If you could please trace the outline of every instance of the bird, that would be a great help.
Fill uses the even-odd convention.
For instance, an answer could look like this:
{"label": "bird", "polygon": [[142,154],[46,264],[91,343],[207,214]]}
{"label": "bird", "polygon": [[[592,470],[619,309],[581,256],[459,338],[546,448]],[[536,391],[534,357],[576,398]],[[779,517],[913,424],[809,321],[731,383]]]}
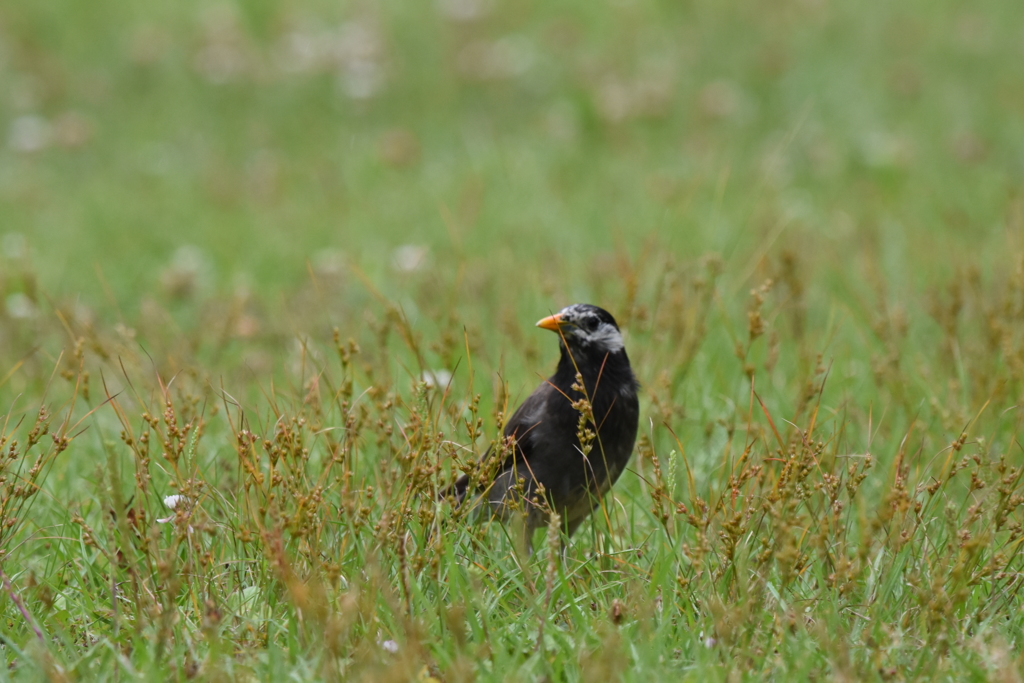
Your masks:
{"label": "bird", "polygon": [[453,497],[457,506],[472,504],[472,517],[511,521],[517,510],[525,515],[525,546],[531,553],[534,531],[549,524],[551,512],[557,513],[567,538],[584,522],[625,469],[633,451],[639,419],[638,383],[625,349],[621,332],[610,312],[591,304],[572,304],[538,321],[535,326],[558,333],[560,355],[555,373],[539,385],[515,411],[503,429],[503,443],[485,453],[475,471],[463,474],[442,496]]}

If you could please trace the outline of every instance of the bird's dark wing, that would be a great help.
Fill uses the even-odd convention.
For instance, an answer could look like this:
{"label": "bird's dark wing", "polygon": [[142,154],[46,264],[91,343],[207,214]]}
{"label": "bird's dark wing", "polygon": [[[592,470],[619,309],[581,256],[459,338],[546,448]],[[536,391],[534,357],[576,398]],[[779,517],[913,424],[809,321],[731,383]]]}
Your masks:
{"label": "bird's dark wing", "polygon": [[[557,391],[548,380],[538,386],[530,396],[525,399],[507,422],[503,433],[505,438],[514,437],[516,444],[516,450],[508,453],[501,465],[495,472],[500,473],[513,467],[516,459],[529,461],[529,456],[539,435],[537,429],[544,430],[543,421],[548,403],[553,397],[560,398]],[[459,504],[465,497],[469,487],[469,474],[462,474],[452,486],[443,492],[442,497],[454,496]],[[485,465],[495,455],[495,450],[491,447],[480,459],[481,466]]]}
{"label": "bird's dark wing", "polygon": [[[538,430],[545,432],[548,426],[544,423],[550,414],[550,405],[552,401],[561,398],[558,391],[548,379],[539,385],[534,391],[517,409],[508,421],[504,430],[504,438],[514,437],[519,452],[518,456],[529,460],[529,454],[538,438]],[[504,470],[512,465],[513,457],[510,453],[500,469]]]}

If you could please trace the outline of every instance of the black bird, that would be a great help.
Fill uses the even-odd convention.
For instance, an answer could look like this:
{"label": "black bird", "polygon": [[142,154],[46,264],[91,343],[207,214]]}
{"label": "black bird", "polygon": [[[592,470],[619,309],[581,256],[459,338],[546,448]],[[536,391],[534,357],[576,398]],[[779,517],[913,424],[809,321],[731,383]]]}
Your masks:
{"label": "black bird", "polygon": [[470,474],[463,474],[447,492],[461,505],[469,498],[477,515],[508,521],[517,507],[525,512],[526,545],[529,550],[534,531],[548,523],[549,510],[559,514],[566,533],[570,536],[592,511],[626,467],[632,452],[638,427],[638,383],[631,368],[616,321],[607,311],[589,304],[575,304],[539,321],[536,326],[557,332],[560,338],[560,357],[556,372],[538,387],[513,414],[505,428],[504,460],[493,470],[494,449],[484,455],[479,472],[496,472],[490,481],[471,481]]}

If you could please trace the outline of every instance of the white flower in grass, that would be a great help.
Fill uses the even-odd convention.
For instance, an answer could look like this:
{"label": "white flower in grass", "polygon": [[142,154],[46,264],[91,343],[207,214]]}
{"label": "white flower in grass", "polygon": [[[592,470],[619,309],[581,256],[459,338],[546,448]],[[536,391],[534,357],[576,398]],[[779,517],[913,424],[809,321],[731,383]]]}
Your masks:
{"label": "white flower in grass", "polygon": [[37,310],[35,305],[29,297],[23,293],[15,293],[8,296],[5,301],[5,307],[8,314],[13,318],[26,319],[31,318],[36,314]]}
{"label": "white flower in grass", "polygon": [[420,270],[428,263],[429,257],[429,250],[426,246],[407,244],[397,247],[392,253],[392,265],[394,269],[400,272],[414,272]]}
{"label": "white flower in grass", "polygon": [[176,509],[178,505],[186,500],[185,496],[178,494],[173,494],[175,495],[166,496],[163,501],[165,505],[170,509]]}
{"label": "white flower in grass", "polygon": [[436,370],[424,370],[421,374],[421,381],[425,383],[428,388],[446,388],[452,379],[452,373],[444,369]]}
{"label": "white flower in grass", "polygon": [[188,298],[199,292],[207,289],[213,277],[213,264],[202,249],[193,245],[184,245],[176,249],[169,264],[161,273],[161,282],[168,293],[175,298]]}
{"label": "white flower in grass", "polygon": [[397,642],[389,639],[390,640],[385,640],[379,643],[381,648],[392,654],[397,654],[399,650],[399,646]]}
{"label": "white flower in grass", "polygon": [[[182,495],[176,494],[167,496],[163,500],[163,502],[166,507],[171,510],[176,510],[180,506],[186,506],[188,501],[186,497]],[[170,523],[175,519],[175,515],[173,514],[164,518],[159,518],[155,521],[159,523]],[[192,527],[189,525],[189,531],[192,531]]]}
{"label": "white flower in grass", "polygon": [[17,152],[28,153],[38,152],[48,147],[52,139],[52,127],[47,120],[40,116],[34,115],[26,115],[14,119],[10,126],[8,137],[8,146]]}
{"label": "white flower in grass", "polygon": [[491,9],[493,4],[492,0],[438,0],[437,5],[443,15],[448,19],[455,22],[466,23],[478,20],[487,15]]}
{"label": "white flower in grass", "polygon": [[318,251],[312,256],[312,266],[315,273],[322,277],[338,277],[344,274],[346,266],[346,258],[344,252],[336,249],[329,248]]}

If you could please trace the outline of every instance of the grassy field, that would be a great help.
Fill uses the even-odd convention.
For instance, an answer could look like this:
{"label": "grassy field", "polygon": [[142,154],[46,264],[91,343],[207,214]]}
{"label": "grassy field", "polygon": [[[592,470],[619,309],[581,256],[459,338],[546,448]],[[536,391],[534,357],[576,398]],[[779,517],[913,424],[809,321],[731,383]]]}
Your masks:
{"label": "grassy field", "polygon": [[[0,680],[860,680],[1022,680],[1024,464],[1024,83],[1024,17],[1013,0],[876,2],[829,0],[549,3],[478,0],[243,3],[9,0],[0,6],[0,584]],[[493,443],[506,416],[555,367],[556,341],[531,323],[576,300],[601,304],[619,319],[641,388],[641,435],[629,470],[564,550],[554,528],[525,556],[501,526],[470,525],[436,494]]]}

